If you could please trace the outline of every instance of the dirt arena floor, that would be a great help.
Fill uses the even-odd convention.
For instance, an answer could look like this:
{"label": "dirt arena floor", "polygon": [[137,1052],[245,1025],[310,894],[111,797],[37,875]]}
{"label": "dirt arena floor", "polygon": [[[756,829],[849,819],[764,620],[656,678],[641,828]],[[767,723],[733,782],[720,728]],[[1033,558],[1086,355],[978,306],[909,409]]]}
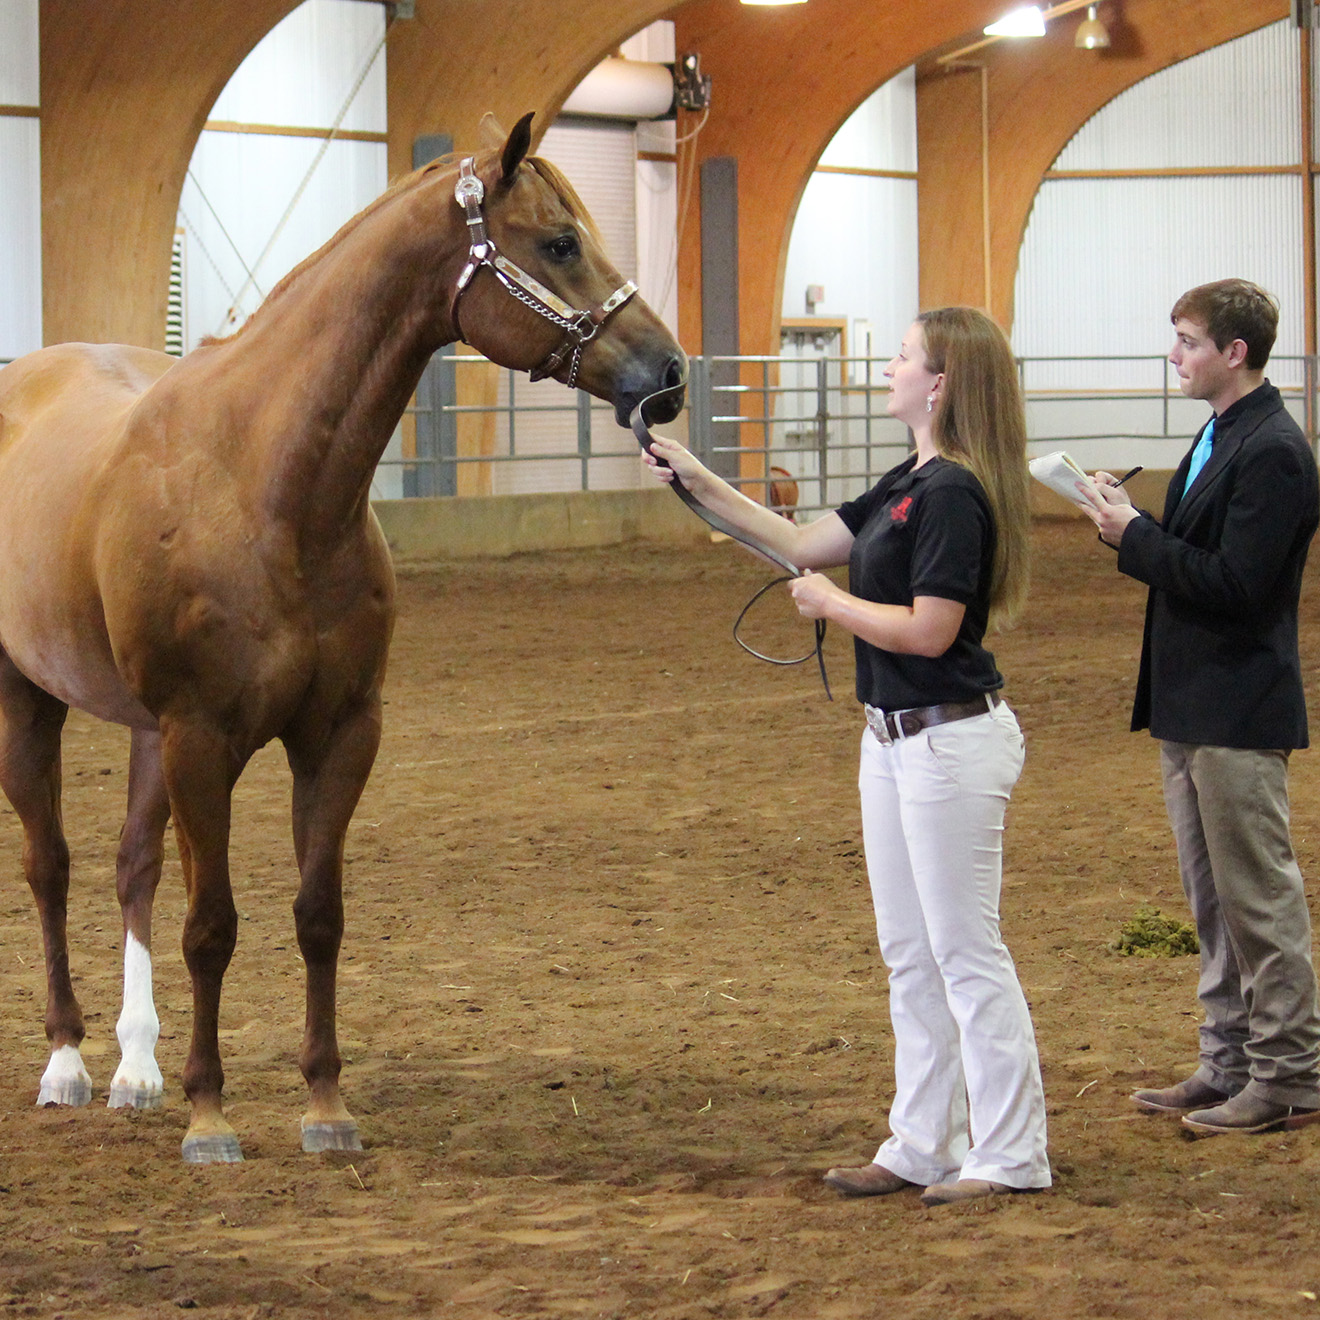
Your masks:
{"label": "dirt arena floor", "polygon": [[[1187,1140],[1174,1122],[1133,1110],[1132,1088],[1182,1078],[1195,1060],[1195,959],[1134,960],[1108,947],[1142,902],[1184,914],[1149,737],[1126,732],[1143,597],[1080,523],[1041,523],[1031,611],[996,648],[1028,740],[1028,763],[1009,815],[1003,924],[1034,1011],[1049,1101],[1053,1191],[926,1211],[915,1193],[844,1202],[819,1182],[831,1163],[867,1161],[885,1134],[893,1053],[859,840],[854,768],[860,728],[844,635],[828,640],[836,703],[826,704],[814,668],[772,669],[735,650],[729,624],[764,572],[733,546],[575,553],[441,566],[402,575],[383,749],[350,835],[340,1017],[347,1100],[363,1124],[363,1154],[306,1156],[298,1150],[302,976],[293,933],[287,770],[277,747],[262,752],[239,783],[233,856],[241,935],[223,1001],[228,1113],[244,1142],[245,1164],[196,1168],[178,1158],[187,1115],[178,1081],[188,1041],[190,995],[180,953],[181,887],[173,848],[157,908],[156,955],[166,1106],[144,1115],[106,1111],[121,975],[112,864],[125,787],[126,737],[77,715],[66,736],[66,817],[76,860],[69,929],[97,1102],[82,1111],[34,1107],[45,1056],[41,951],[11,812],[0,820],[0,1316],[165,1318],[186,1310],[216,1320],[459,1317],[746,1317],[1042,1320],[1320,1315],[1320,1132]],[[1320,762],[1312,752],[1293,759],[1294,829],[1305,873],[1320,881]],[[1304,608],[1308,684],[1320,701],[1320,619],[1314,570]],[[754,629],[765,644],[801,645],[805,625],[772,605]]]}

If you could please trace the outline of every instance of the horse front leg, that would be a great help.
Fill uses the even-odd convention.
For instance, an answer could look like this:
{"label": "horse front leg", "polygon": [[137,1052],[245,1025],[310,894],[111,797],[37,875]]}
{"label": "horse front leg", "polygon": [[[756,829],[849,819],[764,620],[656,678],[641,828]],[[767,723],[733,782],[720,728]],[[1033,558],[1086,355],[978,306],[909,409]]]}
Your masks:
{"label": "horse front leg", "polygon": [[163,1102],[164,1084],[154,1051],[159,1037],[159,1021],[154,1004],[151,951],[152,908],[163,865],[163,836],[171,814],[161,765],[160,736],[156,731],[133,730],[131,743],[127,813],[117,856],[117,889],[124,925],[124,988],[121,1014],[116,1029],[122,1057],[111,1084],[108,1107],[156,1108]]}
{"label": "horse front leg", "polygon": [[87,1105],[91,1098],[91,1082],[79,1052],[86,1031],[82,1011],[71,985],[67,940],[67,900],[69,881],[69,852],[62,824],[60,740],[68,706],[34,685],[0,651],[0,785],[18,817],[24,833],[23,858],[25,876],[36,903],[42,933],[47,986],[45,1030],[52,1052],[40,1082],[37,1104]]}
{"label": "horse front leg", "polygon": [[224,1079],[218,1044],[219,1010],[223,979],[236,945],[237,919],[230,882],[228,858],[232,789],[240,771],[227,740],[215,730],[166,717],[161,720],[161,759],[186,884],[187,906],[183,936],[183,952],[193,989],[193,1031],[183,1075],[183,1089],[191,1104],[191,1122],[182,1144],[183,1159],[191,1163],[229,1163],[243,1160],[236,1134],[224,1117],[221,1098]]}
{"label": "horse front leg", "polygon": [[342,1101],[339,1088],[341,1065],[336,1026],[336,977],[344,924],[342,892],[344,841],[349,823],[371,771],[380,741],[381,723],[379,696],[374,698],[330,729],[308,739],[295,734],[284,739],[294,779],[293,798],[294,839],[301,881],[294,907],[297,936],[306,971],[306,1018],[300,1065],[309,1089],[309,1106],[301,1121],[303,1151],[362,1150],[357,1124]]}

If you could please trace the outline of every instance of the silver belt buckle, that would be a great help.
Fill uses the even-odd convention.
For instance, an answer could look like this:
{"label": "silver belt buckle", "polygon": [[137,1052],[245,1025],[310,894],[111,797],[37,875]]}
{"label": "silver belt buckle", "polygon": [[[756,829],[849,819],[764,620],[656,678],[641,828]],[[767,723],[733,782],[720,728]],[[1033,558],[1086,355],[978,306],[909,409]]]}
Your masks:
{"label": "silver belt buckle", "polygon": [[892,746],[895,740],[890,733],[886,723],[884,711],[866,704],[864,708],[867,722],[872,733],[883,746]]}

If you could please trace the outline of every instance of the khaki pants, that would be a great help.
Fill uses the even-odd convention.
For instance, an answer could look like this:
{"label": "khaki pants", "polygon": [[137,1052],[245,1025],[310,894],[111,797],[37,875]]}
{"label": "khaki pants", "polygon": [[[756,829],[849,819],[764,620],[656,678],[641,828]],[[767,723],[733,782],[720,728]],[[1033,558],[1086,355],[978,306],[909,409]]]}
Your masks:
{"label": "khaki pants", "polygon": [[1246,1088],[1274,1104],[1320,1106],[1320,1026],[1311,953],[1311,930],[1302,877],[1290,841],[1286,752],[1202,746],[1164,741],[1160,748],[1165,801],[1177,845],[1181,877],[1199,935],[1201,964],[1198,995],[1206,1016],[1200,1031],[1200,1063],[1196,1076],[1230,1095]]}

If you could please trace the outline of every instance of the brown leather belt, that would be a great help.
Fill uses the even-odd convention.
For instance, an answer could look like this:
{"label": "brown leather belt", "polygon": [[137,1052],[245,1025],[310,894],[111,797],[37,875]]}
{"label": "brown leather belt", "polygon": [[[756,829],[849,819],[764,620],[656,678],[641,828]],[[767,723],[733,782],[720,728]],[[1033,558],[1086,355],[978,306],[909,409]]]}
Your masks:
{"label": "brown leather belt", "polygon": [[914,736],[931,727],[989,713],[1001,702],[999,692],[989,692],[982,698],[964,702],[945,703],[926,707],[887,712],[868,705],[864,707],[868,724],[875,737],[884,745],[888,746],[897,741]]}

